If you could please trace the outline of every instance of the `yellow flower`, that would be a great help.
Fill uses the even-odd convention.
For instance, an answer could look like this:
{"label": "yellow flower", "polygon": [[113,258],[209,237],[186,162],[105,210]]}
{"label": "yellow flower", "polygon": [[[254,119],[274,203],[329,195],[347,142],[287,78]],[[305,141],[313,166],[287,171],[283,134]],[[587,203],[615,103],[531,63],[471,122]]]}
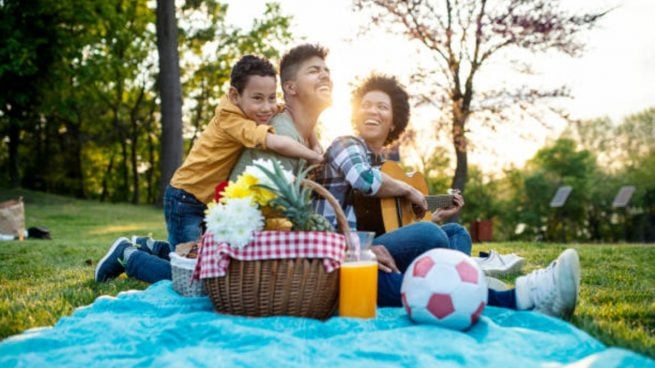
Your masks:
{"label": "yellow flower", "polygon": [[242,181],[240,176],[237,182],[230,182],[228,186],[225,188],[223,197],[221,199],[221,203],[226,203],[230,199],[244,198],[248,197],[252,197],[253,193],[250,189],[250,184],[244,183],[244,179]]}
{"label": "yellow flower", "polygon": [[277,197],[276,194],[269,190],[264,188],[257,187],[253,187],[252,190],[254,194],[254,201],[260,206],[267,206],[271,200],[275,199]]}
{"label": "yellow flower", "polygon": [[255,185],[259,183],[259,179],[255,176],[248,173],[244,173],[238,177],[236,182],[230,182],[228,186],[225,188],[221,202],[226,203],[229,199],[238,198],[252,197],[253,202],[261,206],[266,206],[270,201],[276,197],[275,193],[263,188],[255,187]]}

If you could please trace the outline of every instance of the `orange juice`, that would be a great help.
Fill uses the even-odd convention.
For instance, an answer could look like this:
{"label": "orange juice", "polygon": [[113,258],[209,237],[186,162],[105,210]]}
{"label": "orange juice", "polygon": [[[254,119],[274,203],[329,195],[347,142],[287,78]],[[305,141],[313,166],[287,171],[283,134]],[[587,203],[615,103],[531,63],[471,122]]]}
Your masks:
{"label": "orange juice", "polygon": [[341,265],[340,272],[339,315],[345,317],[372,318],[376,318],[377,286],[377,277],[378,265],[376,261],[365,260],[363,261],[345,262]]}

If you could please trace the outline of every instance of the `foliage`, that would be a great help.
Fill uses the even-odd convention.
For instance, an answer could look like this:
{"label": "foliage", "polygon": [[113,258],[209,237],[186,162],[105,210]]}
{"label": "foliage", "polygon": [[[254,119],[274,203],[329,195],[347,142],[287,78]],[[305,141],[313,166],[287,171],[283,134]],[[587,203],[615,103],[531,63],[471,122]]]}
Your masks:
{"label": "foliage", "polygon": [[477,166],[471,166],[469,173],[469,182],[465,193],[466,209],[461,215],[462,222],[467,224],[477,220],[481,220],[492,219],[496,217],[500,214],[499,204],[500,194],[499,182],[493,178],[484,175],[482,171]]}
{"label": "foliage", "polygon": [[[545,147],[538,151],[533,159],[528,162],[526,171],[523,175],[522,187],[509,202],[518,204],[520,211],[513,220],[526,225],[527,229],[526,236],[533,237],[538,237],[544,240],[589,239],[589,233],[586,225],[587,211],[590,204],[591,177],[596,172],[595,157],[587,150],[578,150],[576,144],[573,140],[563,138],[557,140],[550,146]],[[548,205],[559,187],[565,185],[572,186],[572,191],[563,207],[559,208],[552,208]]]}
{"label": "foliage", "polygon": [[580,54],[583,44],[578,36],[585,30],[592,28],[605,13],[570,14],[560,7],[560,1],[544,0],[525,1],[521,0],[418,0],[414,1],[354,0],[355,7],[360,11],[371,12],[372,24],[385,26],[393,33],[403,33],[408,39],[416,41],[429,56],[430,64],[426,67],[418,67],[413,80],[428,88],[419,97],[420,102],[436,105],[442,109],[443,123],[447,121],[452,135],[452,141],[457,161],[452,187],[463,190],[468,179],[467,142],[466,134],[468,121],[476,113],[481,120],[502,117],[502,112],[515,111],[515,107],[526,107],[541,99],[565,96],[564,88],[545,89],[523,86],[502,88],[498,90],[484,89],[479,81],[485,66],[495,63],[508,66],[507,60],[519,57],[522,71],[528,70],[529,58],[519,56],[552,51],[558,51],[572,56]]}
{"label": "foliage", "polygon": [[[64,0],[56,2],[37,0],[29,2],[11,0],[0,2],[0,36],[8,42],[0,44],[0,83],[12,87],[0,90],[0,141],[9,145],[9,151],[0,150],[0,185],[17,184],[27,188],[88,198],[139,203],[155,203],[160,196],[158,187],[161,125],[160,103],[157,88],[158,67],[155,40],[155,14],[152,2],[117,0],[94,2],[86,0]],[[210,119],[230,73],[231,65],[244,53],[254,53],[274,58],[278,55],[279,45],[290,40],[289,25],[290,17],[283,15],[279,5],[269,4],[261,17],[254,19],[251,29],[240,29],[224,23],[228,6],[217,1],[189,1],[178,3],[183,89],[181,99],[186,102],[183,120],[191,126],[187,131],[198,133]]]}
{"label": "foliage", "polygon": [[[26,220],[28,226],[46,226],[54,236],[52,241],[35,240],[3,242],[0,252],[0,339],[34,327],[50,326],[79,307],[90,304],[100,295],[115,295],[121,291],[146,288],[146,284],[122,276],[107,283],[97,283],[93,281],[95,265],[118,236],[149,235],[161,240],[165,234],[161,211],[151,207],[122,204],[108,204],[23,190],[8,190],[0,192],[0,201],[23,195],[26,203]],[[574,247],[580,252],[583,271],[580,300],[572,323],[609,346],[624,347],[655,358],[655,333],[652,328],[655,323],[653,311],[655,269],[651,266],[655,261],[655,253],[652,245],[630,244],[578,244]],[[565,248],[562,244],[515,243],[494,243],[493,248],[502,253],[516,252],[528,260],[525,272],[545,266]],[[489,245],[475,245],[474,251],[487,250]],[[515,274],[504,280],[511,283]]]}

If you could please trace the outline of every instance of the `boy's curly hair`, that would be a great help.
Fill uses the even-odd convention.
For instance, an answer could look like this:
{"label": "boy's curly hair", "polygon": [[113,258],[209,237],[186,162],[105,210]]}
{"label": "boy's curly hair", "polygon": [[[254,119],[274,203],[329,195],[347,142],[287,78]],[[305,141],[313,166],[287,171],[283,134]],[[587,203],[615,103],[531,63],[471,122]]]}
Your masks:
{"label": "boy's curly hair", "polygon": [[264,77],[269,76],[276,77],[276,72],[274,67],[268,60],[252,55],[245,55],[238,61],[234,65],[231,72],[230,84],[241,94],[243,91],[249,79],[249,77],[255,75]]}
{"label": "boy's curly hair", "polygon": [[305,61],[315,56],[320,58],[324,61],[327,56],[329,51],[328,49],[317,44],[303,44],[293,48],[283,55],[280,64],[280,75],[281,83],[285,83],[286,81],[294,79],[298,70],[298,67]]}
{"label": "boy's curly hair", "polygon": [[398,139],[406,129],[410,117],[409,96],[403,87],[395,77],[391,76],[377,74],[373,74],[363,81],[361,85],[354,90],[352,94],[352,104],[353,118],[365,94],[371,91],[380,91],[386,94],[390,97],[392,108],[392,122],[394,129],[390,131],[384,143],[385,147]]}

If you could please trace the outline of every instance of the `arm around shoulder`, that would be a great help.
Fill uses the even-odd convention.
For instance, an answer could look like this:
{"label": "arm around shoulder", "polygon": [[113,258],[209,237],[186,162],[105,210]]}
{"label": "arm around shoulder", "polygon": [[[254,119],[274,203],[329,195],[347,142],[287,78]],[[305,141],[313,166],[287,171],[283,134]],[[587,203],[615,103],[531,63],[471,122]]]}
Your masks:
{"label": "arm around shoulder", "polygon": [[288,157],[301,158],[313,163],[319,163],[323,161],[322,155],[312,150],[293,139],[287,136],[268,133],[266,137],[266,145],[269,150]]}

